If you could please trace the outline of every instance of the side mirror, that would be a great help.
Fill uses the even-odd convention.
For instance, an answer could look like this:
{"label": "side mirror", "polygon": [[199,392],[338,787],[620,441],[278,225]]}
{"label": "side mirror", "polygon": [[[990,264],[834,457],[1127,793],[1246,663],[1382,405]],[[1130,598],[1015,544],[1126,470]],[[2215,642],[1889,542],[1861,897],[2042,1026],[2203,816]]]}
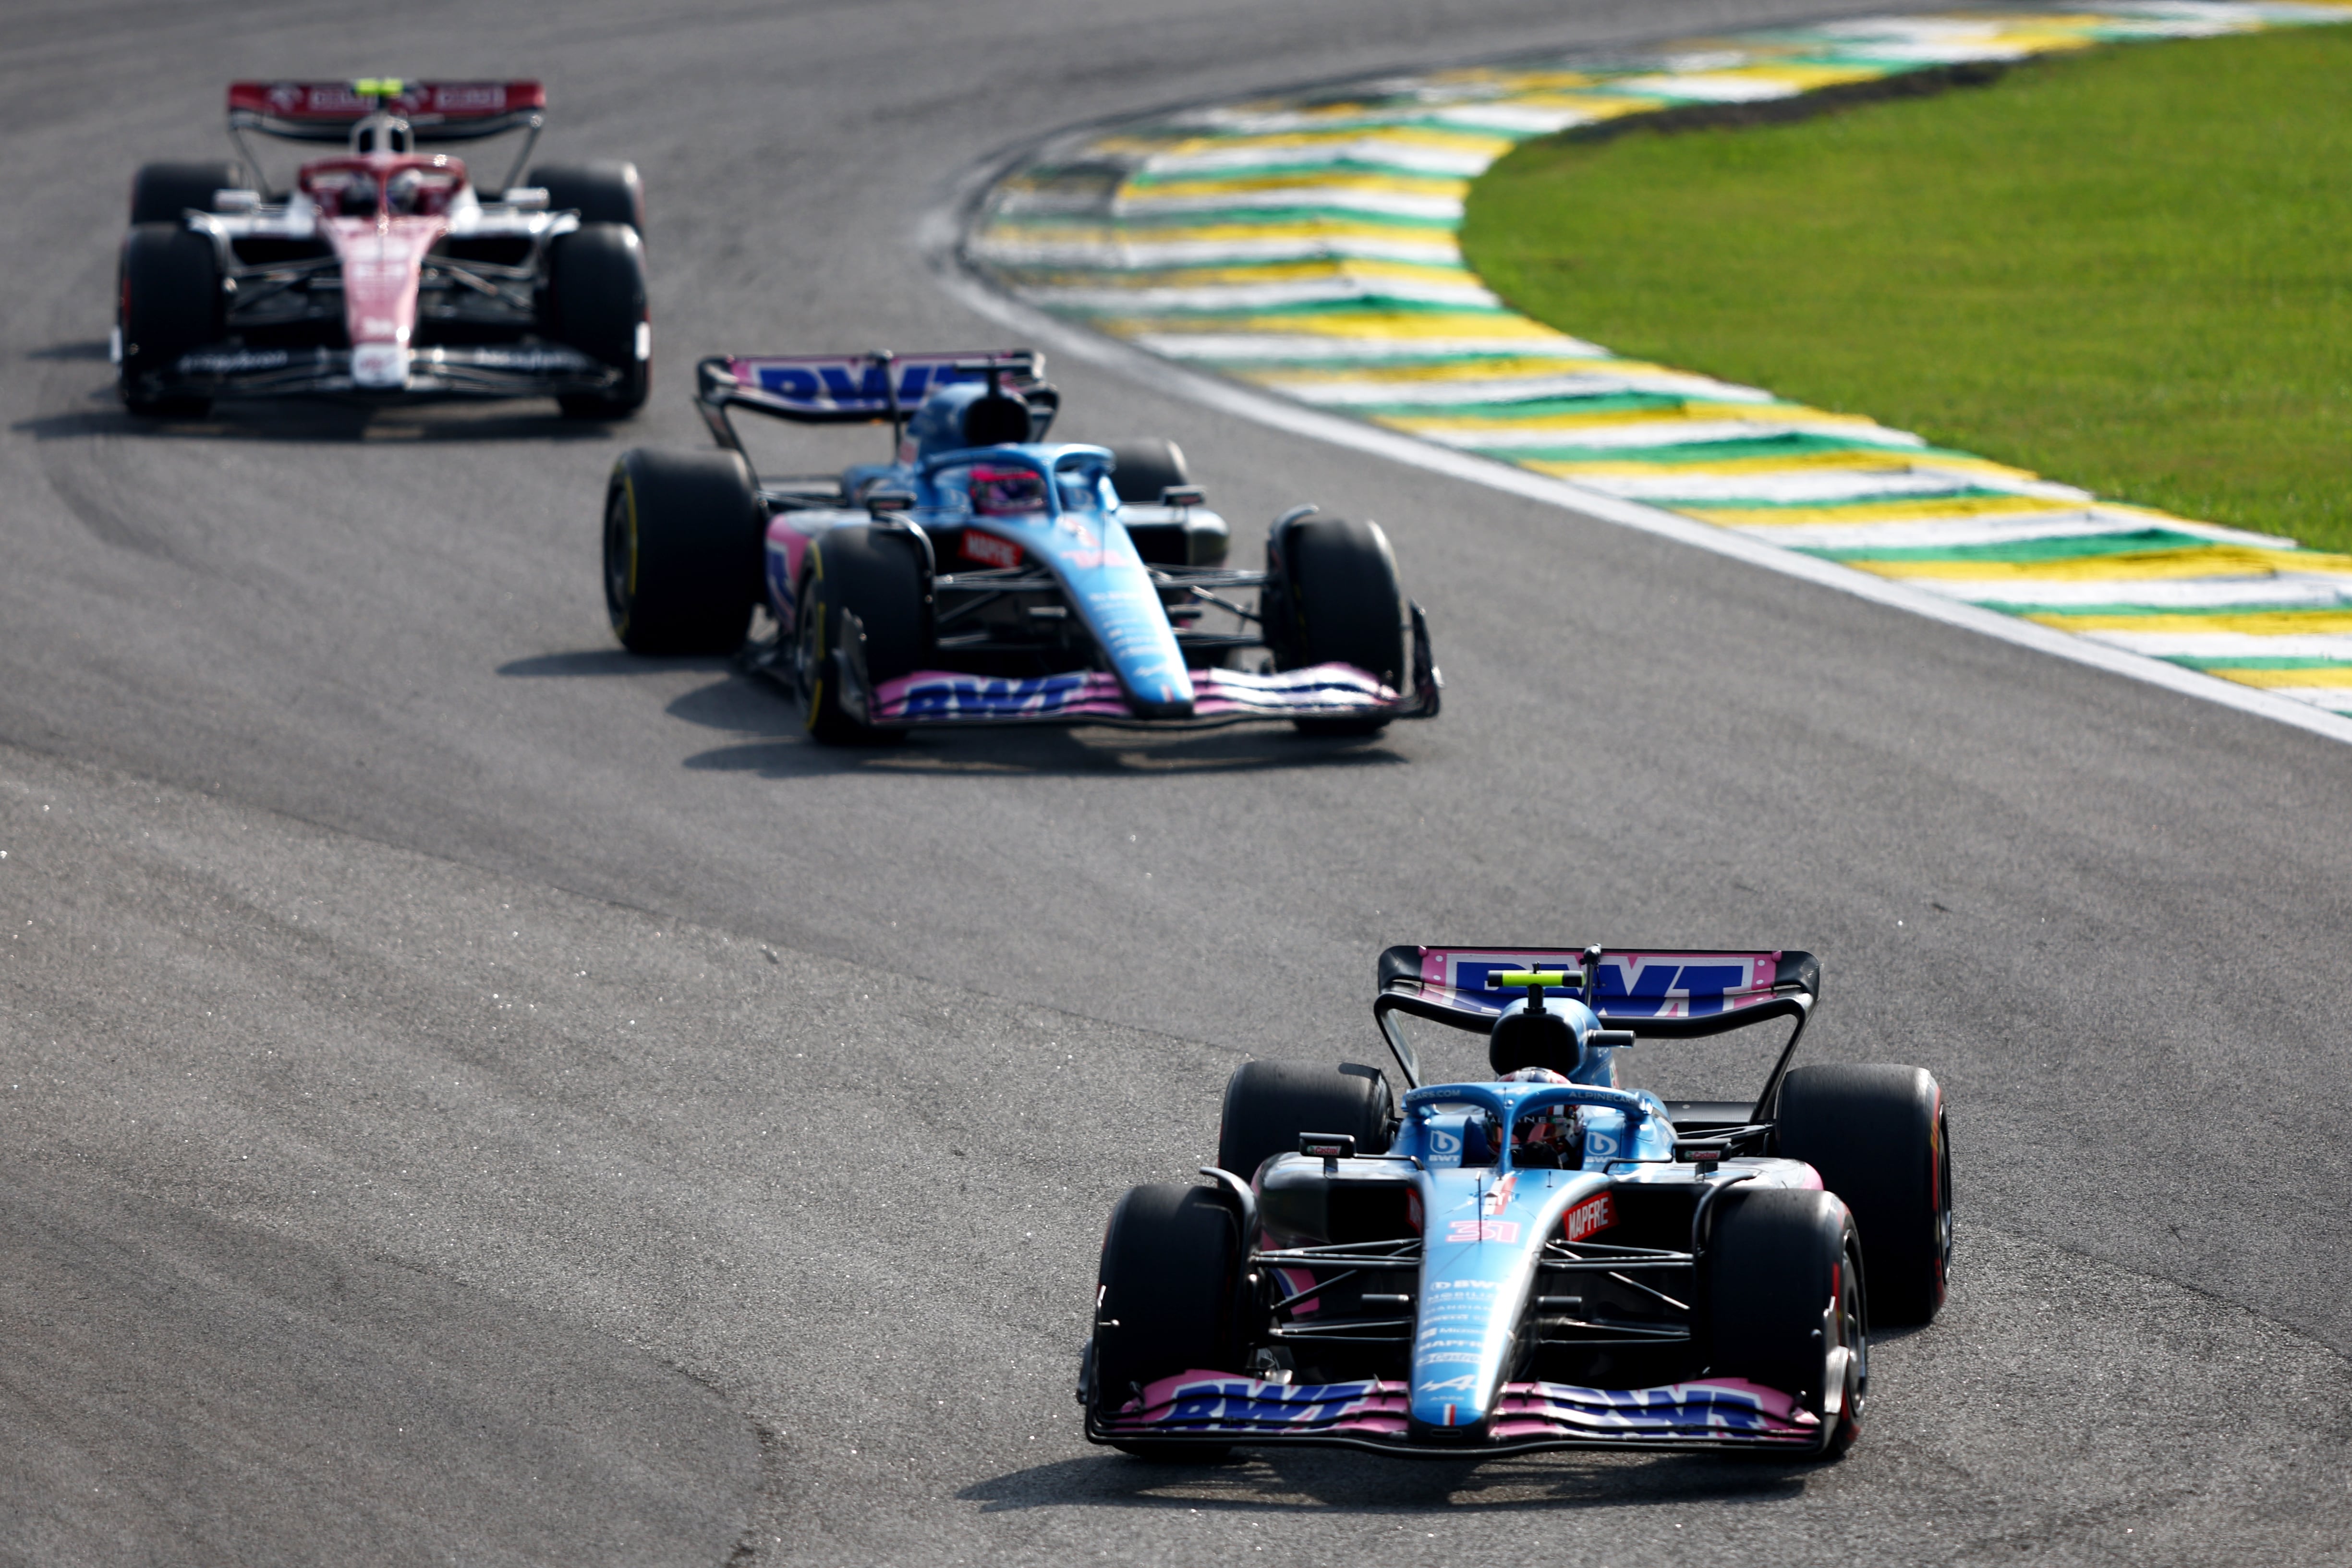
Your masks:
{"label": "side mirror", "polygon": [[257,190],[236,188],[224,188],[213,192],[211,210],[222,213],[243,213],[255,211],[262,205],[261,194]]}
{"label": "side mirror", "polygon": [[916,499],[910,492],[899,489],[877,489],[868,493],[865,499],[865,504],[869,515],[879,521],[913,510]]}
{"label": "side mirror", "polygon": [[1164,487],[1160,498],[1160,505],[1173,508],[1187,508],[1204,503],[1204,492],[1200,487],[1187,485]]}
{"label": "side mirror", "polygon": [[499,198],[503,204],[517,207],[545,210],[550,205],[550,192],[544,187],[517,186],[507,189]]}
{"label": "side mirror", "polygon": [[1356,1143],[1353,1135],[1304,1132],[1299,1136],[1299,1152],[1309,1157],[1321,1157],[1326,1174],[1336,1173],[1339,1160],[1354,1158]]}
{"label": "side mirror", "polygon": [[1633,1047],[1638,1038],[1636,1032],[1632,1030],[1596,1029],[1587,1032],[1587,1045],[1594,1048],[1625,1048]]}

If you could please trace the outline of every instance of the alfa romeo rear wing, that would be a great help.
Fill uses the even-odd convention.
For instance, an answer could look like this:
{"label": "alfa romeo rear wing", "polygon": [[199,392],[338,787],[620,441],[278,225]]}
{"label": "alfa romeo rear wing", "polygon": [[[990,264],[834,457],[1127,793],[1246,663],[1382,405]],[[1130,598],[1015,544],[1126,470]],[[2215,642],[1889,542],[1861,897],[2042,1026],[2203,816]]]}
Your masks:
{"label": "alfa romeo rear wing", "polygon": [[249,130],[289,140],[336,142],[344,141],[355,122],[370,113],[389,112],[408,121],[416,142],[478,140],[515,130],[539,131],[546,104],[543,85],[536,80],[478,81],[413,81],[397,79],[362,79],[339,81],[242,81],[230,84],[226,99],[231,131]]}
{"label": "alfa romeo rear wing", "polygon": [[1756,1103],[1759,1121],[1768,1112],[1820,994],[1820,963],[1811,953],[1795,951],[1470,946],[1429,947],[1407,944],[1390,947],[1380,956],[1374,1016],[1411,1086],[1422,1085],[1417,1053],[1392,1018],[1398,1012],[1467,1031],[1486,1032],[1506,1007],[1527,994],[1527,987],[1496,984],[1500,974],[1558,972],[1560,983],[1545,987],[1546,994],[1572,998],[1591,1007],[1605,1026],[1651,1037],[1689,1037],[1718,1034],[1784,1016],[1797,1023]]}

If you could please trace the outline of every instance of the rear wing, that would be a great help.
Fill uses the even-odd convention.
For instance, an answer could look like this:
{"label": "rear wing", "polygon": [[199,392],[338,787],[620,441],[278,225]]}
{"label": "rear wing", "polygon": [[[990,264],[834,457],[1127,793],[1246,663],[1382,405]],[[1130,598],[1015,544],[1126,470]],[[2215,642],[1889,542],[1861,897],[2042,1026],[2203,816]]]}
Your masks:
{"label": "rear wing", "polygon": [[228,87],[227,108],[232,133],[248,130],[289,140],[339,142],[346,139],[353,124],[371,112],[390,112],[407,120],[417,143],[476,140],[514,130],[539,130],[546,104],[543,85],[536,80],[478,81],[409,81],[394,78],[335,81],[236,81]]}
{"label": "rear wing", "polygon": [[803,425],[891,423],[894,443],[907,416],[938,386],[964,381],[987,381],[1046,411],[1058,406],[1058,393],[1043,383],[1045,356],[1028,348],[897,354],[885,350],[858,353],[712,356],[697,364],[697,406],[720,447],[743,453],[743,445],[730,420],[730,411],[740,407]]}
{"label": "rear wing", "polygon": [[1396,945],[1382,952],[1374,1016],[1411,1084],[1421,1084],[1417,1054],[1391,1018],[1400,1012],[1465,1030],[1482,1032],[1526,989],[1496,986],[1494,977],[1506,972],[1560,971],[1568,984],[1546,988],[1546,994],[1574,998],[1591,1007],[1604,1026],[1650,1037],[1688,1037],[1723,1033],[1782,1016],[1798,1022],[1758,1101],[1759,1114],[1769,1108],[1820,994],[1820,963],[1812,954],[1792,950],[1705,950],[1650,948]]}

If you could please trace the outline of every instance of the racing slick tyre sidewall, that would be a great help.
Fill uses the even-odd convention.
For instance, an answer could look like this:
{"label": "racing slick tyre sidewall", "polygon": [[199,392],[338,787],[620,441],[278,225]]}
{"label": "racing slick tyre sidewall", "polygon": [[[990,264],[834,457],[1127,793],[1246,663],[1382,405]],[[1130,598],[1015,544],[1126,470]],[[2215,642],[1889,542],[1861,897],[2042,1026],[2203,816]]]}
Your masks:
{"label": "racing slick tyre sidewall", "polygon": [[209,399],[194,395],[147,396],[141,389],[144,375],[169,368],[188,352],[220,341],[225,331],[225,306],[217,254],[211,240],[173,221],[137,225],[127,233],[120,262],[118,307],[121,350],[117,389],[130,413],[143,416],[198,416],[209,409]]}
{"label": "racing slick tyre sidewall", "polygon": [[1938,1084],[1924,1068],[1890,1065],[1822,1064],[1791,1069],[1780,1088],[1776,1120],[1778,1153],[1811,1164],[1850,1209],[1862,1239],[1874,1320],[1880,1325],[1923,1324],[1933,1320],[1946,1299],[1953,1233],[1948,1122]]}
{"label": "racing slick tyre sidewall", "polygon": [[217,190],[240,186],[238,166],[225,163],[162,162],[142,165],[133,179],[130,205],[130,224],[166,223],[180,224],[186,210],[212,211]]}
{"label": "racing slick tyre sidewall", "polygon": [[[1115,1209],[1107,1230],[1098,1275],[1091,1394],[1097,1412],[1113,1413],[1139,1388],[1162,1377],[1192,1370],[1234,1371],[1243,1357],[1236,1305],[1244,1241],[1232,1206],[1212,1188],[1159,1184],[1130,1188]],[[1171,1462],[1222,1458],[1225,1446],[1176,1443],[1121,1442],[1113,1446],[1139,1458]]]}
{"label": "racing slick tyre sidewall", "polygon": [[541,165],[531,169],[527,184],[548,191],[548,211],[578,211],[582,224],[624,224],[642,232],[645,226],[644,188],[635,165],[630,162],[601,160],[580,164]]}
{"label": "racing slick tyre sidewall", "polygon": [[633,414],[646,399],[650,376],[650,358],[638,355],[640,330],[649,320],[642,242],[635,227],[619,224],[589,224],[551,243],[545,328],[560,342],[623,374],[621,383],[608,394],[566,393],[557,399],[566,417],[616,420]]}
{"label": "racing slick tyre sidewall", "polygon": [[[1277,668],[1293,669],[1337,661],[1368,671],[1400,692],[1411,687],[1413,675],[1409,653],[1410,611],[1402,594],[1389,542],[1377,524],[1314,515],[1292,523],[1268,539],[1268,572],[1272,582],[1260,605]],[[1303,733],[1344,735],[1374,733],[1385,726],[1386,720],[1305,720],[1293,721]]]}
{"label": "racing slick tyre sidewall", "polygon": [[1110,478],[1121,503],[1158,505],[1165,489],[1191,485],[1189,468],[1181,448],[1174,441],[1155,437],[1109,445],[1116,462]]}
{"label": "racing slick tyre sidewall", "polygon": [[740,454],[730,451],[677,452],[635,449],[622,454],[608,481],[604,533],[604,584],[612,628],[625,647],[638,654],[725,654],[741,646],[763,586],[765,516],[749,469]]}
{"label": "racing slick tyre sidewall", "polygon": [[921,668],[929,645],[929,571],[919,537],[907,528],[848,524],[819,534],[807,548],[795,616],[793,667],[808,732],[819,742],[836,744],[898,739],[900,733],[863,725],[842,706],[836,654],[845,627],[845,615],[854,615],[865,631],[865,670],[875,686]]}
{"label": "racing slick tyre sidewall", "polygon": [[[1794,1395],[1825,1423],[1819,1458],[1839,1458],[1858,1436],[1867,1395],[1867,1275],[1853,1219],[1834,1194],[1812,1190],[1733,1188],[1719,1198],[1706,1254],[1705,1294],[1710,1374],[1740,1377]],[[1849,1352],[1834,1415],[1830,1414],[1823,1386],[1831,1352],[1841,1347]]]}
{"label": "racing slick tyre sidewall", "polygon": [[1218,1167],[1253,1182],[1261,1164],[1275,1154],[1297,1152],[1303,1132],[1336,1133],[1354,1136],[1359,1154],[1377,1154],[1387,1151],[1392,1110],[1391,1092],[1384,1076],[1371,1068],[1310,1066],[1305,1064],[1256,1060],[1245,1063],[1230,1078],[1222,1105]]}

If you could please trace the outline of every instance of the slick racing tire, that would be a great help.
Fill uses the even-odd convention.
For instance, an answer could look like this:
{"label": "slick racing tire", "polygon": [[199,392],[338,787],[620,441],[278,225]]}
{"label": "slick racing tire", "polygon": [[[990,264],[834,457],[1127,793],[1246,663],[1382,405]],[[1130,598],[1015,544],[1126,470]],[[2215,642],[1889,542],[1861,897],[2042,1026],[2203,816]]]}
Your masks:
{"label": "slick racing tire", "polygon": [[1793,1068],[1781,1084],[1776,1124],[1779,1154],[1810,1163],[1851,1211],[1862,1239],[1874,1320],[1879,1325],[1923,1324],[1932,1320],[1946,1300],[1953,1232],[1949,1149],[1946,1113],[1936,1079],[1922,1068],[1903,1066],[1826,1064]]}
{"label": "slick racing tire", "polygon": [[1808,1190],[1733,1188],[1719,1198],[1706,1254],[1704,1293],[1708,1363],[1712,1375],[1742,1378],[1794,1395],[1822,1422],[1822,1458],[1841,1456],[1858,1436],[1867,1394],[1867,1315],[1861,1247],[1852,1216],[1832,1194]]}
{"label": "slick racing tire", "polygon": [[593,161],[580,164],[542,165],[532,168],[527,184],[548,191],[548,207],[551,212],[577,211],[582,224],[623,224],[643,232],[645,226],[643,185],[635,163],[623,161]]}
{"label": "slick racing tire", "polygon": [[205,397],[184,395],[157,395],[149,390],[146,378],[172,367],[187,352],[219,342],[225,331],[225,304],[217,254],[211,240],[173,221],[137,225],[127,234],[120,262],[118,316],[121,353],[117,390],[131,415],[150,417],[200,416],[210,405]]}
{"label": "slick racing tire", "polygon": [[133,178],[130,205],[130,221],[133,226],[151,223],[180,223],[186,210],[212,211],[217,190],[240,186],[238,168],[233,163],[165,162],[143,164]]}
{"label": "slick racing tire", "polygon": [[1360,1067],[1330,1068],[1257,1059],[1244,1064],[1230,1078],[1223,1102],[1217,1165],[1247,1182],[1254,1179],[1262,1163],[1276,1154],[1297,1152],[1302,1132],[1337,1133],[1353,1136],[1359,1154],[1376,1154],[1387,1151],[1392,1109],[1386,1078],[1373,1069]]}
{"label": "slick racing tire", "polygon": [[[1112,1414],[1157,1379],[1192,1370],[1233,1372],[1244,1360],[1237,1308],[1244,1243],[1232,1206],[1209,1188],[1162,1184],[1130,1188],[1114,1210],[1106,1236],[1099,1269],[1090,1396],[1096,1411]],[[1124,1452],[1156,1460],[1204,1460],[1223,1456],[1224,1446],[1123,1441],[1115,1445]]]}
{"label": "slick racing tire", "polygon": [[551,242],[549,252],[550,277],[543,329],[559,341],[621,374],[620,381],[609,393],[565,393],[557,399],[563,414],[572,418],[611,420],[633,415],[646,399],[650,375],[650,328],[642,241],[633,226],[589,224]]}
{"label": "slick racing tire", "polygon": [[825,531],[809,543],[795,614],[793,668],[808,732],[821,742],[841,744],[892,738],[896,732],[870,728],[844,705],[839,655],[852,631],[863,637],[862,655],[869,688],[920,669],[929,641],[930,566],[920,533],[908,528],[853,524]]}
{"label": "slick racing tire", "polygon": [[[1294,669],[1336,661],[1368,671],[1396,690],[1406,690],[1413,683],[1410,647],[1411,611],[1402,592],[1389,542],[1377,524],[1312,515],[1276,531],[1268,539],[1268,584],[1260,602],[1265,634],[1279,669]],[[1297,720],[1300,731],[1325,734],[1369,734],[1384,728],[1386,720]]]}
{"label": "slick racing tire", "polygon": [[733,451],[673,452],[637,449],[624,453],[611,471],[605,504],[604,536],[604,585],[611,624],[622,645],[637,654],[726,654],[741,646],[763,588],[765,515],[744,458]]}
{"label": "slick racing tire", "polygon": [[1162,438],[1147,438],[1110,445],[1116,461],[1111,476],[1118,497],[1122,503],[1157,505],[1165,489],[1192,484],[1182,451],[1175,442]]}

